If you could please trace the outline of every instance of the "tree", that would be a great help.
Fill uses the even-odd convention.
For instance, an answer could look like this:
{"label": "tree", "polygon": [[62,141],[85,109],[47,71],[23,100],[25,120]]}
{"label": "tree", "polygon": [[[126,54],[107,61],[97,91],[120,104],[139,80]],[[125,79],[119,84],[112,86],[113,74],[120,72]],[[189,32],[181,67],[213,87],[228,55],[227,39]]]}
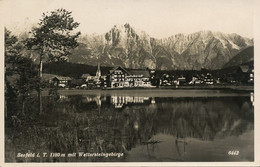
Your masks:
{"label": "tree", "polygon": [[[45,58],[49,62],[63,61],[67,61],[68,56],[71,52],[72,49],[78,47],[77,39],[80,34],[80,32],[73,33],[75,29],[79,26],[79,23],[74,21],[73,17],[71,15],[72,12],[70,12],[64,9],[58,9],[49,13],[43,13],[42,18],[38,24],[38,27],[32,29],[32,37],[28,39],[27,44],[28,48],[35,51],[39,57],[39,77],[42,78],[42,67],[43,69],[42,63]],[[39,89],[38,93],[39,101],[39,107],[40,113],[42,113],[41,92],[41,84],[39,84]]]}
{"label": "tree", "polygon": [[8,75],[12,75],[13,72],[15,68],[14,64],[16,56],[21,54],[19,48],[17,44],[18,40],[16,36],[12,35],[11,36],[11,31],[10,31],[5,28],[5,74]]}
{"label": "tree", "polygon": [[21,111],[23,115],[24,113],[25,102],[31,92],[32,91],[36,88],[35,85],[37,85],[38,81],[37,73],[36,67],[32,60],[22,55],[22,53],[24,50],[24,46],[22,42],[18,40],[16,36],[11,35],[11,33],[9,30],[5,29],[5,95],[7,103],[6,104],[6,109],[10,110],[13,114],[19,114],[14,112],[15,108],[14,110],[15,103],[19,102],[18,101],[22,103],[22,109],[18,111]]}
{"label": "tree", "polygon": [[11,62],[14,60],[14,55],[18,54],[17,53],[17,51],[14,47],[17,41],[18,41],[17,37],[11,35],[11,32],[5,28],[5,117],[7,117],[7,109],[13,110],[15,110],[11,108],[15,106],[13,105],[11,105],[15,102],[16,96],[16,94],[12,86],[8,80],[7,77],[13,75],[14,67],[15,69],[14,63]]}

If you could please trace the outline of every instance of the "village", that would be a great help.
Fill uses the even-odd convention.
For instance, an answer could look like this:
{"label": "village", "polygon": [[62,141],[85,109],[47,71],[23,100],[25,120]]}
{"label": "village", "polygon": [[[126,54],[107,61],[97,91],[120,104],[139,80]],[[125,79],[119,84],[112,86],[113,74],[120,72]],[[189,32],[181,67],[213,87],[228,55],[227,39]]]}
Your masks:
{"label": "village", "polygon": [[203,86],[226,85],[253,85],[254,81],[254,70],[253,66],[247,65],[242,65],[232,69],[228,72],[223,73],[219,72],[218,74],[209,71],[191,74],[187,75],[183,74],[171,75],[167,73],[162,73],[159,75],[157,70],[147,68],[145,69],[126,69],[120,66],[118,66],[108,71],[108,73],[102,75],[99,63],[97,66],[96,75],[91,75],[88,73],[82,74],[80,78],[76,78],[64,76],[60,76],[51,74],[43,74],[43,81],[46,88],[54,87],[63,89],[61,88],[92,89],[111,89],[134,88],[144,88],[173,87],[177,88],[181,86]]}
{"label": "village", "polygon": [[152,1],[138,1],[134,0],[120,1],[72,1],[68,0],[42,1],[12,1],[2,0],[3,12],[3,39],[2,112],[2,153],[1,164],[9,166],[45,163],[49,165],[78,164],[118,165],[139,164],[153,166],[160,163],[169,166],[176,164],[186,164],[200,162],[204,165],[225,162],[225,164],[239,163],[257,165],[256,146],[257,127],[256,129],[257,94],[254,89],[255,79],[254,59],[257,55],[255,30],[255,3],[241,0],[222,1],[188,0],[183,3],[177,0]]}

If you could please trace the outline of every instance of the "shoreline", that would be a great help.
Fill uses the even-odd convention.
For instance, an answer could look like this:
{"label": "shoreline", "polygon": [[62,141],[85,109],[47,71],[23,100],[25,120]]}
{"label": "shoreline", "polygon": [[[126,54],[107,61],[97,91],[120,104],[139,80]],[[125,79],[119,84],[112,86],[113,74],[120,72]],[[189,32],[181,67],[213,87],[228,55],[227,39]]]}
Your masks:
{"label": "shoreline", "polygon": [[[154,96],[163,97],[208,97],[239,96],[250,96],[251,93],[255,91],[253,86],[228,86],[215,87],[217,86],[209,87],[202,87],[186,86],[182,86],[177,88],[175,87],[170,87],[148,88],[125,88],[117,89],[119,88],[113,89],[58,89],[58,93],[61,95],[66,95],[64,96],[71,95],[108,95],[129,96],[143,96],[156,97]],[[45,90],[41,91],[43,96],[48,96],[49,91],[45,89]]]}
{"label": "shoreline", "polygon": [[[101,88],[85,89],[67,88],[58,88],[59,91],[65,90],[69,91],[72,90],[85,91],[102,90],[162,90],[166,89],[175,90],[233,90],[250,91],[254,91],[254,86],[238,86],[230,85],[232,86],[226,85],[205,85],[201,86],[168,86],[150,87],[138,87],[132,88],[128,87],[120,88]],[[48,89],[43,89],[43,91],[49,90],[51,88],[46,88]]]}

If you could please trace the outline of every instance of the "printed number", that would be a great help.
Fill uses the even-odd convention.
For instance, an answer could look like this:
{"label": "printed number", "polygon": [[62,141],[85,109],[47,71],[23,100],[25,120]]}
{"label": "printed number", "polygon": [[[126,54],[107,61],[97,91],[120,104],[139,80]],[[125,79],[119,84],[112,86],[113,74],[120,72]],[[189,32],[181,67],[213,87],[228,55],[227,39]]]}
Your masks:
{"label": "printed number", "polygon": [[235,150],[230,151],[232,150],[228,151],[228,155],[239,155],[239,151]]}

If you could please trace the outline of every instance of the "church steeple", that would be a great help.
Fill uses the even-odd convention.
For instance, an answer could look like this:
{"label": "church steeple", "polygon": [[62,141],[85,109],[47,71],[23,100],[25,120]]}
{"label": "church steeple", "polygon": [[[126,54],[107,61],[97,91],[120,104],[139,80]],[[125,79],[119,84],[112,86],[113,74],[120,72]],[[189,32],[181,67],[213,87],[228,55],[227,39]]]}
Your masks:
{"label": "church steeple", "polygon": [[96,75],[97,78],[100,78],[101,76],[100,64],[98,62],[98,65]]}

